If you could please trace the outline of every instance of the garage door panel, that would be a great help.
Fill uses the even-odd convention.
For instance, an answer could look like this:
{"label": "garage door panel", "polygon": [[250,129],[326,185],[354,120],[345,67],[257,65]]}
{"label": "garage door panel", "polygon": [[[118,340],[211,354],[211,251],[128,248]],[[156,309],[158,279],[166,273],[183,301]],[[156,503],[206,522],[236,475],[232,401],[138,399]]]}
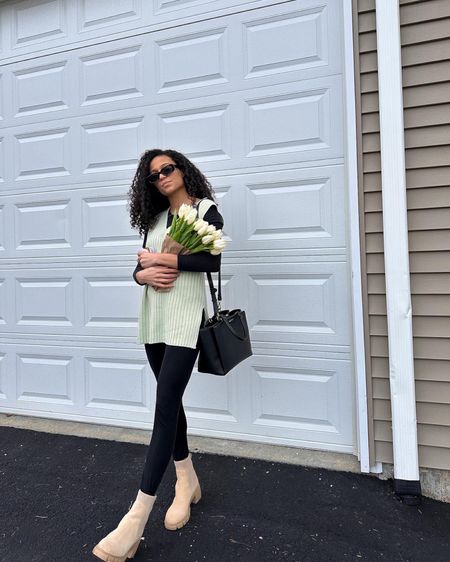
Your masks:
{"label": "garage door panel", "polygon": [[54,123],[53,127],[32,131],[27,131],[16,134],[12,140],[14,147],[14,175],[16,182],[52,178],[61,182],[63,178],[69,176],[73,167],[71,147],[74,143],[73,134],[68,125]]}
{"label": "garage door panel", "polygon": [[84,402],[83,406],[95,415],[101,411],[106,412],[110,415],[119,410],[121,414],[126,413],[132,414],[141,413],[141,419],[148,421],[150,410],[149,397],[145,394],[149,386],[149,372],[144,362],[139,358],[127,358],[117,352],[112,359],[100,351],[96,353],[85,353],[82,358],[84,365],[83,369],[85,382],[83,398]]}
{"label": "garage door panel", "polygon": [[[159,145],[170,146],[177,145],[181,151],[194,160],[198,162],[220,163],[220,167],[226,162],[231,160],[233,156],[232,121],[232,101],[219,96],[215,99],[209,98],[186,102],[181,102],[170,104],[170,108],[161,108],[157,115],[158,139]],[[193,130],[196,134],[192,135]]]}
{"label": "garage door panel", "polygon": [[75,289],[73,279],[70,275],[50,275],[46,278],[38,275],[23,276],[19,274],[15,280],[15,324],[18,328],[29,327],[51,328],[58,331],[65,328],[71,328],[76,321],[75,316]]}
{"label": "garage door panel", "polygon": [[143,115],[131,115],[125,112],[118,115],[83,122],[79,129],[82,138],[80,144],[82,148],[81,155],[81,174],[88,175],[93,174],[96,178],[101,174],[122,170],[132,169],[136,168],[136,158],[145,142]]}
{"label": "garage door panel", "polygon": [[[139,37],[139,43],[134,38],[118,42],[112,42],[107,44],[100,49],[97,46],[72,55],[77,65],[78,76],[80,80],[80,86],[78,92],[77,105],[87,113],[96,112],[101,108],[105,107],[114,102],[117,107],[136,106],[139,99],[147,95],[145,84],[151,79],[150,72],[147,80],[145,76],[152,68],[145,62],[150,54],[146,51],[143,39]],[[77,77],[76,75],[72,77],[72,83]]]}
{"label": "garage door panel", "polygon": [[[247,237],[248,242],[259,241],[262,246],[265,240],[303,239],[307,238],[316,242],[318,237],[332,238],[332,232],[330,199],[330,181],[319,177],[317,182],[302,182],[298,185],[292,185],[293,181],[283,185],[278,179],[270,188],[269,184],[248,186],[247,197]],[[283,215],[282,225],[280,224],[279,213]]]}
{"label": "garage door panel", "polygon": [[29,123],[33,121],[33,116],[40,116],[42,120],[59,115],[67,115],[77,106],[77,90],[70,87],[70,77],[76,73],[74,60],[59,54],[49,56],[39,59],[15,64],[8,67],[5,72],[5,80],[11,81],[11,89],[5,89],[5,117],[4,126],[10,126],[25,121]]}
{"label": "garage door panel", "polygon": [[[201,95],[202,91],[223,92],[231,87],[232,60],[230,53],[229,25],[231,20],[226,17],[214,23],[213,27],[207,22],[184,27],[180,30],[173,30],[157,35],[153,38],[148,38],[151,42],[150,48],[155,62],[154,72],[150,83],[151,95],[158,96],[159,101],[165,101],[169,99],[184,99],[193,95]],[[185,64],[189,60],[191,64]],[[193,91],[190,96],[189,90]]]}
{"label": "garage door panel", "polygon": [[[292,10],[292,6],[288,4],[280,8],[268,8],[258,11],[257,16],[252,18],[248,15],[243,16],[242,29],[244,36],[244,73],[246,78],[252,78],[296,70],[304,70],[306,75],[308,70],[318,66],[328,65],[328,58],[330,54],[327,43],[327,26],[332,23],[329,18],[329,10],[327,4],[321,3],[312,7]],[[302,42],[298,42],[298,36],[305,38]]]}
{"label": "garage door panel", "polygon": [[343,155],[343,140],[341,134],[341,120],[336,117],[337,108],[342,103],[340,80],[333,77],[285,84],[279,86],[263,87],[246,95],[244,110],[245,114],[244,154],[249,158],[256,158],[261,156],[284,155],[295,152],[298,159],[309,160],[331,158]]}
{"label": "garage door panel", "polygon": [[36,403],[42,406],[46,405],[51,409],[57,405],[65,409],[76,405],[76,362],[72,356],[61,348],[55,353],[31,350],[27,351],[23,350],[16,354],[17,379],[16,396],[18,403],[26,408],[33,408]]}
{"label": "garage door panel", "polygon": [[77,2],[77,25],[79,34],[90,30],[120,24],[118,23],[133,22],[133,27],[144,21],[144,6],[145,2],[142,0],[115,0],[114,2],[110,0],[99,2],[88,0],[81,2]]}
{"label": "garage door panel", "polygon": [[321,248],[346,248],[345,231],[345,210],[343,166],[334,167],[282,170],[260,174],[233,177],[233,187],[244,208],[244,215],[238,223],[233,222],[232,239],[228,247],[229,251],[237,248],[250,251],[258,251],[260,255],[269,248],[287,251],[294,248],[300,249]]}
{"label": "garage door panel", "polygon": [[[11,31],[11,35],[7,35],[10,39],[10,47],[13,49],[19,47],[24,47],[33,45],[36,49],[36,43],[51,42],[54,44],[60,44],[67,41],[69,32],[69,24],[67,8],[67,3],[60,0],[47,0],[47,1],[35,3],[17,2],[10,3],[9,9],[11,10],[12,24],[8,31]],[[37,19],[38,17],[41,24],[38,31]]]}
{"label": "garage door panel", "polygon": [[248,360],[250,372],[250,391],[252,398],[252,431],[270,436],[303,441],[306,447],[308,442],[312,442],[313,448],[328,448],[330,443],[344,445],[349,442],[351,435],[351,423],[340,411],[336,397],[343,403],[351,401],[350,389],[351,365],[350,361],[332,361],[314,358],[282,358],[270,355],[255,355]]}
{"label": "garage door panel", "polygon": [[[346,312],[348,308],[347,268],[345,262],[334,262],[292,263],[277,263],[276,272],[272,266],[266,265],[249,264],[246,268],[245,282],[249,305],[247,314],[252,341],[272,343],[278,342],[306,343],[342,346],[349,346],[351,342],[351,325]],[[242,265],[233,267],[237,275],[241,275]]]}

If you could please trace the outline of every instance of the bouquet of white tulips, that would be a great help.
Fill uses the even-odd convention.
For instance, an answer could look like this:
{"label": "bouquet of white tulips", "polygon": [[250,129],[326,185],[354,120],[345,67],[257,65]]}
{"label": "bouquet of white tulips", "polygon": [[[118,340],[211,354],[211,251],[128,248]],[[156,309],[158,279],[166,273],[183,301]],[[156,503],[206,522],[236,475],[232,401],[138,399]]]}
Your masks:
{"label": "bouquet of white tulips", "polygon": [[212,255],[217,255],[221,253],[226,245],[221,229],[217,229],[212,225],[202,219],[198,218],[198,211],[193,207],[183,203],[173,217],[172,224],[166,231],[166,236],[163,241],[161,251],[162,253],[185,254],[190,254],[202,251],[209,251]]}

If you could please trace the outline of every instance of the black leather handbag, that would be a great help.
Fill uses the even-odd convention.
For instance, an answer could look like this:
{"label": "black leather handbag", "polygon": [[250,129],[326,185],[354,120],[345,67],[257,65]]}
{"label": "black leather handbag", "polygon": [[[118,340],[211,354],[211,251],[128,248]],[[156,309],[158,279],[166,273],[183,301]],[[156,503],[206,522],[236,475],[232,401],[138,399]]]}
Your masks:
{"label": "black leather handbag", "polygon": [[218,375],[225,375],[238,364],[248,357],[252,355],[252,351],[245,311],[240,309],[226,310],[221,310],[221,278],[219,269],[218,276],[218,303],[215,294],[217,290],[214,286],[210,271],[207,275],[214,309],[214,314],[211,318],[202,320],[197,343],[199,348],[198,366],[197,371]]}

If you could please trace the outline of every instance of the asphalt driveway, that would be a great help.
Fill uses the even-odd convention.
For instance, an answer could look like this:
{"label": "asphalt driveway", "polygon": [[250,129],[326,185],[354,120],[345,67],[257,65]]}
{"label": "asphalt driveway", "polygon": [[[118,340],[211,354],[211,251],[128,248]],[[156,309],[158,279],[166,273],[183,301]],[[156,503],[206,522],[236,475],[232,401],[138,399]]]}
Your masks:
{"label": "asphalt driveway", "polygon": [[[201,483],[203,496],[200,502],[192,506],[190,522],[179,531],[167,531],[163,524],[165,511],[172,501],[175,471],[171,462],[158,491],[158,496],[134,561],[187,561],[230,562],[237,559],[249,562],[281,561],[310,562],[373,561],[402,562],[448,562],[450,558],[450,505],[423,497],[421,506],[405,506],[396,498],[390,481],[382,481],[370,476],[220,455],[193,453],[193,460]],[[91,553],[93,546],[117,524],[135,498],[138,489],[147,446],[99,439],[53,434],[9,427],[0,427],[1,483],[0,524],[0,562],[66,562],[99,561]]]}

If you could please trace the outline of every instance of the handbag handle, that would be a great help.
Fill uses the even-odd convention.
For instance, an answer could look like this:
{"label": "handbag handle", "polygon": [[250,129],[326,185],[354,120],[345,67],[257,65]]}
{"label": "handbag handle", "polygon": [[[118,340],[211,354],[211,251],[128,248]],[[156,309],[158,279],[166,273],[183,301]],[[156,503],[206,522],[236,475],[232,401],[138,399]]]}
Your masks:
{"label": "handbag handle", "polygon": [[226,322],[225,323],[228,329],[230,330],[232,334],[240,340],[243,341],[248,338],[245,332],[245,328],[242,322],[242,318],[240,315],[239,317],[242,326],[244,330],[244,336],[240,336],[233,328],[230,324],[228,319],[224,316],[221,317],[221,319]]}

